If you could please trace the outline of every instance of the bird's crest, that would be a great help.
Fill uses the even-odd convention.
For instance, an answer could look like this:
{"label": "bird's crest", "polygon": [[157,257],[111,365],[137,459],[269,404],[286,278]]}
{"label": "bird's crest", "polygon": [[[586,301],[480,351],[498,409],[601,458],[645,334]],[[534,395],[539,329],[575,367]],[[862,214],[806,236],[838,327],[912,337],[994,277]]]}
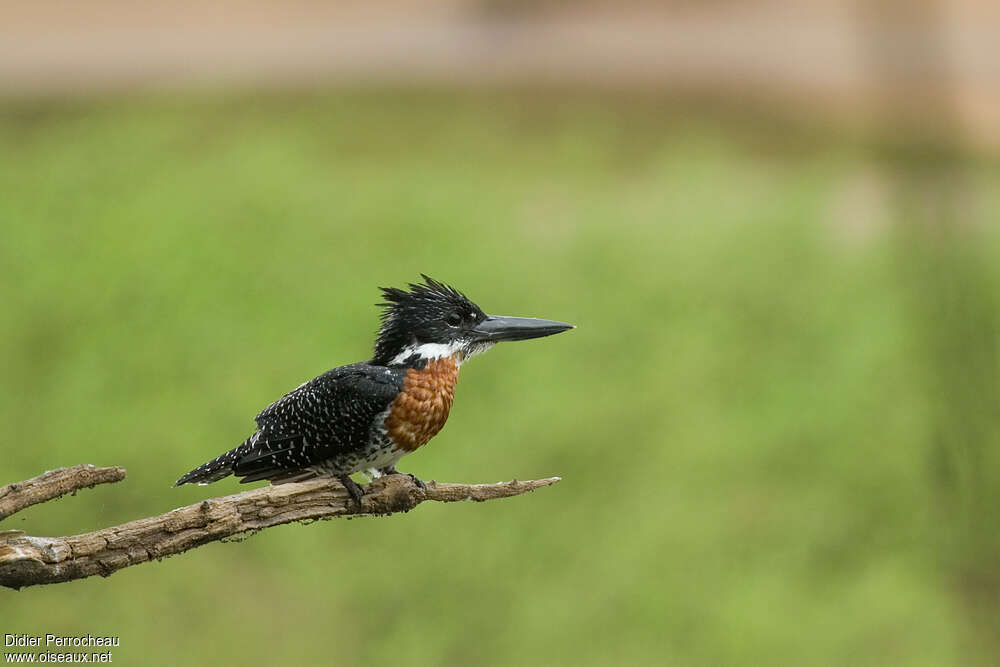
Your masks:
{"label": "bird's crest", "polygon": [[436,333],[437,328],[451,316],[457,315],[463,319],[470,317],[485,317],[480,308],[457,289],[421,273],[424,283],[410,283],[407,290],[389,287],[380,288],[385,300],[377,305],[383,308],[381,315],[381,326],[378,333],[373,361],[377,363],[386,364],[408,345],[426,342]]}

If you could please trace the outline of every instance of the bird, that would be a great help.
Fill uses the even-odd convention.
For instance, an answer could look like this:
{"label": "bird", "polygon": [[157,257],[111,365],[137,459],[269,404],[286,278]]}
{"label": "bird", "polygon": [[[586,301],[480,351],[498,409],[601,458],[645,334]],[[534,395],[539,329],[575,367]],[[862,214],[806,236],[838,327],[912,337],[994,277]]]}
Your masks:
{"label": "bird", "polygon": [[[194,484],[205,485],[235,474],[244,483],[268,480],[271,484],[292,483],[316,477],[335,477],[359,505],[364,491],[349,475],[361,472],[371,481],[385,475],[400,474],[395,468],[399,459],[423,446],[443,428],[451,410],[460,367],[470,358],[484,352],[500,342],[526,340],[553,335],[576,327],[563,322],[532,318],[489,315],[457,289],[422,274],[423,283],[410,283],[407,289],[382,287],[381,319],[371,360],[334,368],[306,382],[269,405],[255,417],[256,431],[238,446],[183,475],[174,485]],[[419,486],[426,488],[422,480],[410,475]]]}

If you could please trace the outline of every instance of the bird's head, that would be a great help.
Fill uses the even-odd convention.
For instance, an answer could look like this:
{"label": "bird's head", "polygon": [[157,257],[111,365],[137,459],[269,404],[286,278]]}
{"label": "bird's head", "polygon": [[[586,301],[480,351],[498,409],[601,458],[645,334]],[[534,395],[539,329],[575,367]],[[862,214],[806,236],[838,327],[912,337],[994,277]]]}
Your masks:
{"label": "bird's head", "polygon": [[383,306],[382,321],[375,347],[373,362],[383,366],[458,355],[458,362],[491,348],[497,342],[523,340],[551,335],[573,328],[570,324],[540,319],[487,315],[477,305],[456,289],[422,274],[424,284],[409,284],[409,291],[396,288],[381,288],[385,301],[377,305]]}

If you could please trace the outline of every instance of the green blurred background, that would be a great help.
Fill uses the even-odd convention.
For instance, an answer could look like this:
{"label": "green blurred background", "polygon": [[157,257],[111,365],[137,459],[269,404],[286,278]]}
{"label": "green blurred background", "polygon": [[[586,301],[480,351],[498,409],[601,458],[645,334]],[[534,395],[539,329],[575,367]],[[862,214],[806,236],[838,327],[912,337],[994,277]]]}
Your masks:
{"label": "green blurred background", "polygon": [[407,515],[278,527],[238,544],[211,544],[180,556],[85,581],[0,593],[0,633],[120,635],[119,664],[334,663],[348,665],[772,665],[994,664],[1000,648],[1000,375],[999,162],[990,150],[909,135],[860,133],[799,119],[662,95],[506,88],[347,86],[324,90],[151,93],[4,100],[0,106],[0,420],[5,426],[2,485],[76,462],[125,466],[129,479],[18,513],[1,526],[43,536],[86,532],[242,489],[230,478],[211,487],[170,488],[176,477],[246,438],[257,410],[301,382],[333,366],[368,358],[377,321],[378,286],[410,283],[423,272],[458,286],[489,312],[568,320],[579,328],[556,338],[499,347],[464,367],[448,427],[400,467],[428,480],[478,482],[560,475],[562,483],[527,496],[482,504],[425,505]]}

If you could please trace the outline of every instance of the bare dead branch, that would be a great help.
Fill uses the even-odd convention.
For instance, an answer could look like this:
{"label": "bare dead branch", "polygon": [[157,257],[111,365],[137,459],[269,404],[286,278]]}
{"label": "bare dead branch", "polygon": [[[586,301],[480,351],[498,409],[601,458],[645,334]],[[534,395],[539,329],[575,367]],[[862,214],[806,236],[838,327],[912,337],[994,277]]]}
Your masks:
{"label": "bare dead branch", "polygon": [[91,488],[99,484],[112,483],[123,480],[126,475],[125,469],[120,467],[96,467],[92,465],[79,465],[71,467],[53,470],[28,480],[0,487],[0,521],[29,506],[51,500],[84,488]]}
{"label": "bare dead branch", "polygon": [[[76,536],[50,538],[29,536],[22,531],[0,531],[0,585],[15,589],[34,585],[64,582],[96,575],[107,576],[125,567],[177,554],[214,541],[241,537],[270,527],[297,521],[325,519],[351,515],[384,515],[408,511],[425,501],[453,502],[463,500],[482,501],[519,495],[560,481],[559,477],[492,484],[459,484],[428,482],[424,490],[408,475],[390,475],[367,485],[360,507],[353,501],[340,483],[330,479],[316,479],[303,482],[263,487],[228,496],[209,499],[156,516]],[[125,471],[120,468],[96,469],[91,466],[78,466],[53,472],[112,470]],[[75,489],[90,485],[78,481],[92,477],[77,477]]]}

